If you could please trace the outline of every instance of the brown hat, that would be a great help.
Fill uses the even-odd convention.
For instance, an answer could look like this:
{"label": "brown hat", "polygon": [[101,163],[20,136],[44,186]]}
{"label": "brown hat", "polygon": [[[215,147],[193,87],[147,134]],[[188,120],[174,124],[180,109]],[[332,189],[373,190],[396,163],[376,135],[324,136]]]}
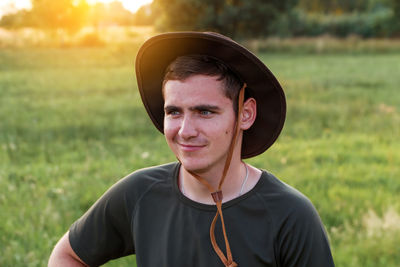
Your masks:
{"label": "brown hat", "polygon": [[208,55],[217,58],[227,65],[247,86],[246,91],[257,101],[257,114],[255,122],[250,129],[243,132],[242,158],[249,158],[261,154],[273,144],[278,137],[283,127],[286,113],[286,107],[285,96],[281,86],[268,68],[251,52],[233,40],[218,33],[206,32],[173,32],[160,34],[149,39],[140,48],[136,58],[136,73],[138,85],[142,100],[147,111],[156,128],[163,133],[164,103],[162,92],[162,84],[166,67],[179,56],[194,54]]}

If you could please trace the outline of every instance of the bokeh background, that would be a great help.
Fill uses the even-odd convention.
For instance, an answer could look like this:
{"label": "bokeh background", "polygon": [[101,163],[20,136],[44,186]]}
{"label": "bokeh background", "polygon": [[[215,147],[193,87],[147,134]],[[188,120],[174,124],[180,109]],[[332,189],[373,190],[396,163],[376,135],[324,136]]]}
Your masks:
{"label": "bokeh background", "polygon": [[[258,55],[278,78],[287,95],[288,111],[285,127],[276,144],[262,155],[247,162],[270,171],[287,183],[299,189],[311,199],[320,214],[328,232],[336,265],[353,267],[400,266],[400,95],[400,2],[395,0],[186,0],[108,1],[90,0],[2,0],[0,6],[0,266],[44,266],[54,245],[73,222],[83,214],[103,192],[122,177],[137,169],[176,160],[146,115],[138,94],[134,70],[134,61],[138,47],[147,38],[158,33],[174,30],[204,30],[221,32],[242,43]],[[135,256],[109,262],[106,266],[136,266]]]}

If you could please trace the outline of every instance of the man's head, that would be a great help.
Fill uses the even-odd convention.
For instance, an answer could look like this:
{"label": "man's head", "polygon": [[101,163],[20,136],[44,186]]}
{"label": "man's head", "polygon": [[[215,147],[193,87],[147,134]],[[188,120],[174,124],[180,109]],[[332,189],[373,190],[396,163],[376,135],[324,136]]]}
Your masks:
{"label": "man's head", "polygon": [[224,92],[225,96],[232,100],[235,112],[237,111],[237,99],[239,91],[243,84],[237,76],[222,62],[216,58],[210,56],[194,54],[196,55],[187,55],[176,58],[166,69],[163,82],[163,88],[164,90],[165,83],[170,80],[176,80],[183,81],[192,76],[199,75],[211,76],[216,77],[217,80],[222,82]]}
{"label": "man's head", "polygon": [[[238,95],[242,86],[240,80],[224,63],[213,57],[205,55],[186,55],[177,58],[166,68],[163,84],[163,94],[165,103],[164,134],[169,145],[172,150],[185,166],[188,158],[197,163],[206,161],[209,168],[216,163],[224,163],[233,133],[236,122],[240,130],[246,130],[252,125],[256,116],[256,103],[254,98],[246,100],[243,106],[240,122],[236,120],[238,113]],[[237,151],[239,156],[242,135],[240,134]],[[202,156],[194,156],[197,154]]]}
{"label": "man's head", "polygon": [[[286,109],[285,97],[281,87],[273,75],[264,64],[251,52],[236,42],[220,34],[207,32],[176,32],[160,34],[146,41],[140,49],[136,59],[136,71],[138,86],[144,105],[151,119],[159,131],[164,132],[164,102],[162,90],[164,80],[172,81],[176,76],[164,73],[174,59],[191,55],[204,55],[219,62],[223,62],[234,75],[238,77],[239,85],[247,84],[247,91],[257,102],[257,118],[252,127],[243,133],[242,158],[249,158],[260,154],[270,147],[277,138],[284,124]],[[236,100],[235,94],[227,94],[230,99]],[[230,88],[235,88],[235,86],[224,86],[223,89]],[[190,72],[184,75],[191,76]],[[237,103],[231,103],[236,107]],[[223,82],[224,73],[221,77]]]}

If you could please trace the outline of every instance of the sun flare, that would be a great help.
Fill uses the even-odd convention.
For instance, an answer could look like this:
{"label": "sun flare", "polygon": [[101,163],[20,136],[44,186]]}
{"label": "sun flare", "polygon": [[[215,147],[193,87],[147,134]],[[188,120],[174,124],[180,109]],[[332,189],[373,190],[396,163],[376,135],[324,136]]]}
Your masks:
{"label": "sun flare", "polygon": [[[126,9],[132,12],[135,12],[142,6],[150,3],[154,0],[119,0],[117,1],[121,2],[125,9]],[[108,3],[115,1],[116,0],[88,0],[86,1],[90,4],[93,4],[97,2]]]}
{"label": "sun flare", "polygon": [[[20,9],[29,9],[33,6],[32,5],[30,0],[1,0],[0,7],[0,17],[3,15],[8,13],[12,13]],[[133,13],[137,11],[143,5],[151,3],[154,0],[85,0],[90,4],[94,4],[100,2],[105,3],[109,3],[114,1],[118,1],[121,2],[125,9],[129,10]]]}

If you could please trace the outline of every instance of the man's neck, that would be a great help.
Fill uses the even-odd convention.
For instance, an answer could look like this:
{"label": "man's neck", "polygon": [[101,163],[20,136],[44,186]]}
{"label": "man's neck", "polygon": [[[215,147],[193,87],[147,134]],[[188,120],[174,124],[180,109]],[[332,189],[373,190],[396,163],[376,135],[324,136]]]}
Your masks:
{"label": "man's neck", "polygon": [[[249,171],[241,160],[237,160],[231,163],[226,175],[226,177],[221,189],[224,197],[222,202],[226,202],[239,196],[241,191],[243,192],[244,182],[247,180],[245,176],[250,176]],[[179,175],[179,185],[181,192],[194,201],[206,204],[214,204],[212,199],[210,190],[186,169],[182,165]],[[218,190],[218,185],[219,185],[223,170],[223,166],[221,167],[212,169],[206,172],[200,173],[195,173],[202,178],[216,191]]]}

